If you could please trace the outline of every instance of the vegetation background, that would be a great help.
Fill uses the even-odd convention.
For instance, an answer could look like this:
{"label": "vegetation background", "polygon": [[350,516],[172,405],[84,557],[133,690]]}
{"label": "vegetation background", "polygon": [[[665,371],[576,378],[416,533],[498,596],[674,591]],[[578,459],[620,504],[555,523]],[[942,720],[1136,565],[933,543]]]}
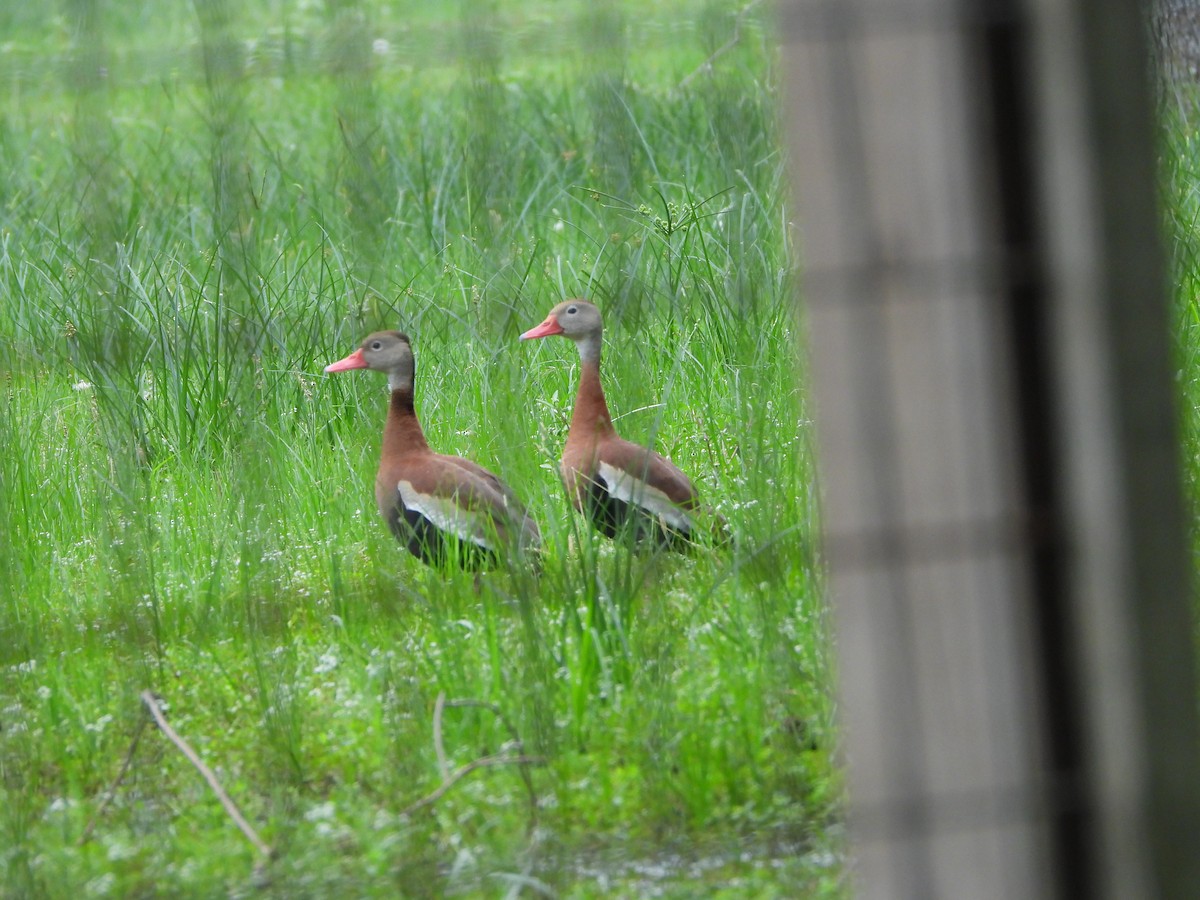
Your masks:
{"label": "vegetation background", "polygon": [[[768,9],[718,0],[643,2],[200,1],[168,11],[149,0],[0,3],[0,864],[0,896],[841,896],[844,890],[826,627],[812,542],[816,502],[793,307],[793,261],[777,121],[777,72]],[[545,534],[544,573],[438,574],[405,555],[375,516],[371,490],[386,402],[382,378],[320,374],[376,327],[401,327],[415,338],[418,410],[434,448],[471,457],[497,471],[529,502]],[[687,470],[736,531],[736,548],[681,557],[631,553],[597,538],[569,513],[555,470],[574,394],[575,351],[567,342],[518,343],[555,301],[586,294],[607,312],[605,379],[624,436],[653,443]],[[171,724],[189,741],[275,853],[261,860],[190,764],[148,721],[141,691],[155,691]],[[438,796],[448,772],[487,760]]]}

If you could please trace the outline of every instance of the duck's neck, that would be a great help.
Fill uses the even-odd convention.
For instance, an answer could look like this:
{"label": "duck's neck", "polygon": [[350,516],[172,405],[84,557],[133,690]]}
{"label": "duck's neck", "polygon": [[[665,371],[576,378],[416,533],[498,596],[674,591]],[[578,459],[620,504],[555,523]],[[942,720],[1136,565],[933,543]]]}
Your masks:
{"label": "duck's neck", "polygon": [[381,454],[385,458],[430,450],[415,412],[413,390],[410,382],[407,387],[391,390],[389,410],[384,432]]}
{"label": "duck's neck", "polygon": [[581,364],[580,383],[568,434],[582,440],[591,434],[596,436],[615,433],[600,380],[600,334],[595,334],[578,342]]}

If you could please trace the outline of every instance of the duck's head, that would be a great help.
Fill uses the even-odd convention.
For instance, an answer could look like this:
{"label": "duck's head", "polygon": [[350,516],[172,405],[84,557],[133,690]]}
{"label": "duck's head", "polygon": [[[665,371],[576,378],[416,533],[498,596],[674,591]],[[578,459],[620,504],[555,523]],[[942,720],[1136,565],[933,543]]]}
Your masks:
{"label": "duck's head", "polygon": [[410,338],[404,333],[397,331],[379,331],[367,336],[358,349],[344,358],[325,367],[325,373],[334,373],[356,369],[369,369],[387,373],[391,390],[411,389],[415,372],[415,361]]}

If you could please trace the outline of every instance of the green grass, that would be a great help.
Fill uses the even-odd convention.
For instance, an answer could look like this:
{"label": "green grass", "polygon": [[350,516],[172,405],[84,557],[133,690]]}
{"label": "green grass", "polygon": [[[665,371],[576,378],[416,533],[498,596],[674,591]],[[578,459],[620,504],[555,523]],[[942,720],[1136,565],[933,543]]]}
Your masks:
{"label": "green grass", "polygon": [[[733,33],[736,6],[681,0],[595,12],[582,3],[419,4],[402,15],[381,3],[194,5],[190,19],[77,0],[55,15],[28,3],[4,11],[0,68],[0,638],[0,896],[535,896],[540,884],[562,897],[843,895],[830,664],[813,535],[817,503],[792,301],[792,270],[769,29],[756,9],[743,19],[740,43],[682,89],[676,87]],[[372,488],[386,401],[382,377],[320,374],[377,327],[402,327],[415,339],[418,411],[433,446],[493,467],[527,500],[544,533],[544,573],[439,574],[404,554],[375,515]],[[631,553],[594,535],[570,513],[555,471],[574,394],[576,356],[567,341],[517,342],[562,297],[592,296],[607,313],[605,371],[610,404],[625,437],[653,442],[689,472],[736,532],[736,548],[684,557]],[[143,732],[123,781],[103,805],[145,715],[137,697],[147,688],[162,697],[168,715],[277,854],[263,866],[195,771],[155,728]],[[445,708],[441,735],[451,768],[519,747],[542,765],[480,768],[421,811],[404,811],[439,785],[433,714],[438,695],[495,705]]]}
{"label": "green grass", "polygon": [[1171,266],[1170,283],[1174,292],[1176,373],[1182,443],[1181,461],[1185,492],[1192,529],[1192,553],[1195,566],[1200,570],[1200,530],[1193,524],[1200,520],[1200,398],[1200,226],[1200,107],[1200,96],[1195,87],[1185,84],[1174,84],[1160,96],[1161,132],[1160,186],[1165,216],[1164,231],[1166,248]]}

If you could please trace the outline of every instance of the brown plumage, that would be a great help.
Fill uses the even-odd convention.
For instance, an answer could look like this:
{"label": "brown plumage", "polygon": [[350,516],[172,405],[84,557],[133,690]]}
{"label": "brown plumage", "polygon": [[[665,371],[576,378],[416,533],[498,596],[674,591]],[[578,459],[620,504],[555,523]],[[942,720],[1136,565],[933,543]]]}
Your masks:
{"label": "brown plumage", "polygon": [[391,395],[376,483],[376,499],[380,514],[408,551],[430,565],[442,568],[452,563],[476,570],[514,552],[536,550],[541,540],[536,524],[508,486],[494,474],[472,461],[431,451],[414,410],[415,361],[408,336],[394,330],[369,334],[357,351],[325,368],[327,373],[366,368],[387,373]]}
{"label": "brown plumage", "polygon": [[581,362],[579,389],[561,461],[561,477],[574,506],[586,515],[599,530],[610,538],[627,531],[637,540],[649,539],[681,550],[696,536],[695,514],[701,510],[697,493],[687,476],[669,460],[655,452],[616,435],[600,381],[600,363],[603,323],[598,307],[584,300],[569,300],[555,306],[541,324],[521,335],[522,340],[560,334],[576,342]]}

